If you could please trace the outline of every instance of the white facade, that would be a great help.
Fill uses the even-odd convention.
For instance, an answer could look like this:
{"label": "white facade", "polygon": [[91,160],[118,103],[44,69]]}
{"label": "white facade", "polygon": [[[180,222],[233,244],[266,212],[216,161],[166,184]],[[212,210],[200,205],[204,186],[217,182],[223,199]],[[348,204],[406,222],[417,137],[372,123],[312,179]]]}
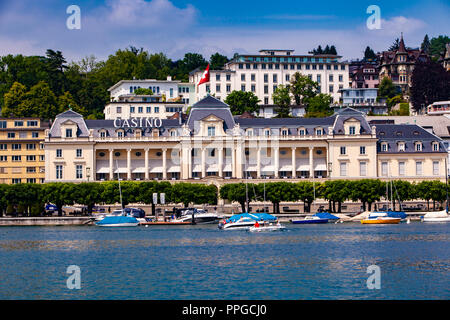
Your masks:
{"label": "white facade", "polygon": [[293,55],[293,50],[262,50],[256,55],[240,55],[225,65],[224,70],[210,70],[210,82],[199,86],[197,84],[202,76],[204,70],[196,70],[190,74],[190,82],[196,85],[196,97],[197,101],[205,97],[208,91],[218,99],[223,100],[234,90],[251,91],[260,99],[260,104],[273,104],[272,95],[277,86],[289,84],[291,77],[297,72],[308,76],[314,81],[319,82],[320,92],[330,94],[335,102],[339,102],[340,95],[339,90],[349,88],[349,74],[348,63],[339,61],[340,56],[328,55]]}

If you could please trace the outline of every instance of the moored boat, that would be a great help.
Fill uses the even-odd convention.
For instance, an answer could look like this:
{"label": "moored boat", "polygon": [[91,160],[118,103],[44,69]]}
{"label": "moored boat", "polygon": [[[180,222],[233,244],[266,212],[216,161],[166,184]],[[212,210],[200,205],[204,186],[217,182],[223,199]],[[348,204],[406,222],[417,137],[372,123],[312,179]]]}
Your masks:
{"label": "moored boat", "polygon": [[401,219],[400,217],[393,217],[389,216],[387,212],[371,212],[368,217],[367,219],[363,219],[361,220],[361,224],[396,224],[400,223]]}
{"label": "moored boat", "polygon": [[328,223],[328,219],[319,217],[314,215],[310,216],[307,216],[302,219],[295,219],[297,220],[290,219],[291,223],[296,224],[319,224]]}
{"label": "moored boat", "polygon": [[268,224],[263,224],[255,223],[254,226],[253,226],[248,229],[248,231],[253,232],[267,232],[278,231],[282,231],[286,229],[286,227],[282,225],[279,222],[275,224],[270,223]]}
{"label": "moored boat", "polygon": [[181,210],[177,211],[177,217],[170,221],[175,223],[180,222],[185,222],[193,224],[209,224],[216,223],[219,219],[218,213],[210,213],[206,210],[193,208],[188,208]]}
{"label": "moored boat", "polygon": [[267,213],[243,213],[241,214],[237,214],[227,219],[222,220],[219,224],[217,228],[224,230],[246,230],[253,226],[254,226],[255,222],[261,223],[266,222],[278,223],[277,217]]}
{"label": "moored boat", "polygon": [[422,218],[422,221],[425,222],[450,222],[450,216],[445,209],[441,211],[433,212],[429,212],[425,214]]}
{"label": "moored boat", "polygon": [[95,225],[105,227],[124,227],[137,226],[140,222],[135,218],[131,216],[121,215],[119,216],[107,216],[101,220],[95,223]]}

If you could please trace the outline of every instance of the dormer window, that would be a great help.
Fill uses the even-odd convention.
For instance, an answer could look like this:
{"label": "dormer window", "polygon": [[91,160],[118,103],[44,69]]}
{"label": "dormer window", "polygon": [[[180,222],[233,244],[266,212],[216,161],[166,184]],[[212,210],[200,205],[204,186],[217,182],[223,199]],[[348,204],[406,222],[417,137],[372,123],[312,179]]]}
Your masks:
{"label": "dormer window", "polygon": [[318,136],[321,136],[323,132],[322,128],[319,128],[315,130],[315,134]]}
{"label": "dormer window", "polygon": [[304,130],[306,129],[301,128],[303,129],[299,129],[298,133],[300,136],[304,136],[306,131]]}
{"label": "dormer window", "polygon": [[433,149],[433,151],[439,151],[439,143],[438,142],[434,142],[432,143]]}
{"label": "dormer window", "polygon": [[66,138],[71,138],[72,136],[72,129],[66,129]]}
{"label": "dormer window", "polygon": [[401,152],[405,151],[405,143],[403,142],[399,142],[398,145],[398,151]]}
{"label": "dormer window", "polygon": [[208,126],[208,136],[215,136],[215,126]]}
{"label": "dormer window", "polygon": [[141,138],[142,134],[142,131],[140,129],[136,129],[138,130],[135,130],[135,137],[137,138]]}
{"label": "dormer window", "polygon": [[266,129],[264,133],[266,137],[267,136],[270,136],[271,134],[271,133],[270,129]]}
{"label": "dormer window", "polygon": [[350,126],[349,129],[349,134],[351,135],[355,135],[356,133],[356,127],[354,126]]}
{"label": "dormer window", "polygon": [[415,150],[418,151],[422,151],[422,143],[420,142],[416,142],[415,146]]}
{"label": "dormer window", "polygon": [[123,130],[121,130],[117,132],[118,139],[119,138],[123,138],[124,137],[124,133]]}
{"label": "dormer window", "polygon": [[106,138],[106,132],[105,131],[101,131],[100,133],[100,137],[102,138]]}
{"label": "dormer window", "polygon": [[152,132],[152,136],[155,137],[159,137],[159,130],[157,129],[153,129]]}
{"label": "dormer window", "polygon": [[382,143],[381,145],[381,149],[384,153],[385,152],[388,150],[388,144],[386,143]]}
{"label": "dormer window", "polygon": [[249,136],[253,136],[253,130],[251,129],[247,129],[246,131],[246,135]]}
{"label": "dormer window", "polygon": [[175,137],[173,136],[177,136],[177,132],[175,129],[170,131],[170,136]]}
{"label": "dormer window", "polygon": [[288,136],[288,130],[286,129],[284,129],[281,131],[282,135],[283,136]]}

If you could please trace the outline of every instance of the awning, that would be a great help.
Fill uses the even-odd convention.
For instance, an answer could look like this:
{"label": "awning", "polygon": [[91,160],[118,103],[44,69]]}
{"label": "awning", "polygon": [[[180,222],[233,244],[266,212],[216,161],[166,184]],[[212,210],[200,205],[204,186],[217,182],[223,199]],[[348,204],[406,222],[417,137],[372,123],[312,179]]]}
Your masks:
{"label": "awning", "polygon": [[292,169],[292,164],[291,159],[280,159],[280,166],[279,171],[291,171]]}
{"label": "awning", "polygon": [[218,164],[212,164],[208,166],[206,170],[206,172],[218,172],[219,170]]}
{"label": "awning", "polygon": [[161,173],[163,172],[163,168],[162,166],[159,166],[155,167],[151,167],[150,169],[150,173]]}
{"label": "awning", "polygon": [[317,158],[319,159],[314,159],[314,170],[317,171],[325,171],[327,170],[326,165],[326,159],[324,158]]}
{"label": "awning", "polygon": [[266,165],[268,166],[261,166],[261,172],[274,172],[275,170],[275,166],[271,165]]}
{"label": "awning", "polygon": [[172,166],[166,171],[169,173],[181,172],[180,171],[180,166]]}
{"label": "awning", "polygon": [[231,172],[232,170],[232,165],[231,163],[229,164],[225,164],[224,168],[223,169],[224,172]]}
{"label": "awning", "polygon": [[128,169],[126,168],[117,168],[119,169],[115,169],[114,172],[115,173],[128,173]]}
{"label": "awning", "polygon": [[133,169],[132,168],[132,173],[145,173],[145,167],[138,167]]}
{"label": "awning", "polygon": [[110,171],[109,172],[109,167],[104,167],[98,168],[98,166],[96,172],[99,173],[109,173]]}
{"label": "awning", "polygon": [[257,170],[257,166],[255,165],[249,165],[245,167],[246,171],[252,171],[256,172]]}
{"label": "awning", "polygon": [[296,161],[297,171],[308,171],[310,170],[309,159],[307,158],[297,158]]}
{"label": "awning", "polygon": [[192,169],[192,172],[202,172],[202,168],[201,164],[195,164]]}

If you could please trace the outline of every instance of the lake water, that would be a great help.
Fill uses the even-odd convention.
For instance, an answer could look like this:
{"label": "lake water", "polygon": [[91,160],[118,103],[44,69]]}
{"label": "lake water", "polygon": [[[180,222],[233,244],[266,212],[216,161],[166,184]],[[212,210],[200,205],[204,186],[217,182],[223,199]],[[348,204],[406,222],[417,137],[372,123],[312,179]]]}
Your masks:
{"label": "lake water", "polygon": [[[387,225],[362,225],[354,223],[315,225],[287,225],[287,231],[255,234],[245,231],[219,231],[216,225],[192,226],[161,226],[121,228],[104,228],[93,226],[55,227],[0,227],[0,299],[450,299],[450,224],[427,224],[413,221],[411,224]],[[78,265],[81,271],[81,289],[67,289],[66,281],[69,276],[66,272],[69,265]],[[371,265],[378,265],[381,271],[381,289],[368,290],[366,283],[369,276],[366,269]]]}

